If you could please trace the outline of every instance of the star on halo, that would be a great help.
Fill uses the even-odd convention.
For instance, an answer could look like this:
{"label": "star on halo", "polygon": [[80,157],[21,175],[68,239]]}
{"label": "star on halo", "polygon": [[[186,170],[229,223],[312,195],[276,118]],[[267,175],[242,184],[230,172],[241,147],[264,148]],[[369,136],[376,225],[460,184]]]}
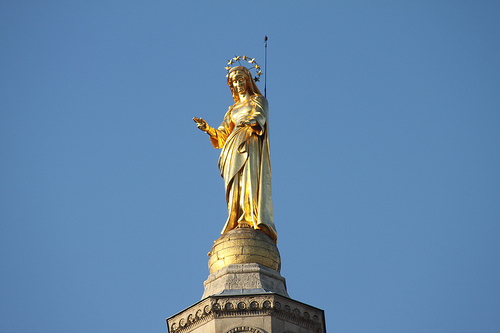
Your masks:
{"label": "star on halo", "polygon": [[226,78],[227,77],[228,77],[230,70],[235,67],[231,66],[237,62],[238,62],[241,67],[240,59],[241,60],[247,61],[249,64],[253,64],[253,66],[247,68],[248,70],[253,69],[255,69],[257,75],[256,75],[254,79],[255,83],[260,81],[260,77],[262,74],[261,66],[255,61],[255,58],[251,58],[246,56],[247,55],[239,56],[235,55],[232,59],[228,60],[227,65],[225,68],[227,72]]}

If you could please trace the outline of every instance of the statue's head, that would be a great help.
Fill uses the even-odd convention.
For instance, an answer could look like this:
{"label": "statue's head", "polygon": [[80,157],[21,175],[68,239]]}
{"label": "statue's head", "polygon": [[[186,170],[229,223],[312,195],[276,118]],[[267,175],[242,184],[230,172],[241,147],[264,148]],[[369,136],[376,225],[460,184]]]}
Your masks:
{"label": "statue's head", "polygon": [[253,78],[249,71],[246,67],[242,66],[234,66],[229,72],[227,77],[227,81],[232,93],[235,103],[239,102],[239,92],[246,90],[251,95],[262,95],[257,87]]}

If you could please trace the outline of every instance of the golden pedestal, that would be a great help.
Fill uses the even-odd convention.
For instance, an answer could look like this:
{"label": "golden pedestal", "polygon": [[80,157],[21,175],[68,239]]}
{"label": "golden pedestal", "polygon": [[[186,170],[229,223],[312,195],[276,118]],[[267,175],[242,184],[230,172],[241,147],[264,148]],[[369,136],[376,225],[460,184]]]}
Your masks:
{"label": "golden pedestal", "polygon": [[252,228],[236,228],[226,233],[216,240],[211,250],[208,254],[210,275],[204,283],[204,292],[202,299],[214,295],[257,294],[275,293],[289,298],[286,288],[286,280],[280,275],[281,261],[279,251],[271,238],[263,232]]}
{"label": "golden pedestal", "polygon": [[224,234],[214,242],[212,249],[208,254],[209,258],[208,266],[211,274],[231,264],[237,264],[256,263],[280,272],[281,266],[281,261],[279,252],[277,247],[268,235],[261,231],[250,228],[236,228]]}

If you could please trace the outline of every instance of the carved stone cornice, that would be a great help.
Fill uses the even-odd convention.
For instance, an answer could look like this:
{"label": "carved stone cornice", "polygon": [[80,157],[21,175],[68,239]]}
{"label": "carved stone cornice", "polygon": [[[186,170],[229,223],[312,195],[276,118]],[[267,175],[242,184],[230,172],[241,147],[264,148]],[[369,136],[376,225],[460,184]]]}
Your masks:
{"label": "carved stone cornice", "polygon": [[254,327],[244,326],[238,326],[234,328],[233,328],[226,332],[225,333],[249,332],[252,333],[266,333],[262,331],[261,330]]}
{"label": "carved stone cornice", "polygon": [[[240,295],[212,296],[208,297],[179,313],[167,319],[168,331],[171,333],[185,333],[190,332],[195,329],[210,321],[225,318],[270,316],[276,318],[289,322],[314,332],[325,332],[324,325],[323,311],[292,299],[275,294],[257,294],[253,295]],[[251,328],[257,333],[258,333],[258,328]],[[236,331],[233,332],[245,332],[244,330]],[[252,330],[247,330],[247,332],[252,332]]]}

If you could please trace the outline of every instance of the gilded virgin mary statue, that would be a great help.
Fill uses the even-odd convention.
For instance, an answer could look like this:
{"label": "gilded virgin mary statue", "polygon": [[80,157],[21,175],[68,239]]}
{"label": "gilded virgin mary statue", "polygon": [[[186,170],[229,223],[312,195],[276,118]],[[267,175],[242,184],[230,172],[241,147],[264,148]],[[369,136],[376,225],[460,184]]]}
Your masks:
{"label": "gilded virgin mary statue", "polygon": [[214,148],[221,149],[218,165],[220,172],[225,184],[225,191],[228,210],[228,217],[221,234],[224,234],[235,228],[252,228],[265,232],[276,244],[277,236],[273,216],[271,182],[271,173],[269,143],[269,119],[267,99],[260,92],[249,70],[243,66],[236,66],[231,68],[227,67],[228,71],[227,81],[235,103],[229,107],[220,126],[216,128],[209,126],[203,118],[193,118],[199,129],[207,133]]}

